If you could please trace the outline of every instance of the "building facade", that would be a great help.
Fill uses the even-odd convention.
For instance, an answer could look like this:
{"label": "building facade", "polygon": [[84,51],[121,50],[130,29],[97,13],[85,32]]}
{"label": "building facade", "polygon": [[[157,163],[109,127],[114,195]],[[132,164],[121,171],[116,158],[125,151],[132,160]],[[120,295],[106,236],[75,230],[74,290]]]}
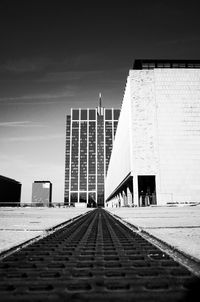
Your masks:
{"label": "building facade", "polygon": [[105,177],[108,166],[117,125],[120,111],[119,109],[108,109],[101,107],[101,100],[100,98],[99,108],[89,109],[71,109],[71,115],[67,115],[66,128],[66,149],[65,172],[65,181],[64,204],[70,206],[87,206],[91,207],[100,206],[104,206],[104,187]]}
{"label": "building facade", "polygon": [[32,205],[35,206],[45,206],[50,207],[52,203],[52,183],[49,181],[34,181],[34,182],[32,185]]}
{"label": "building facade", "polygon": [[200,96],[200,61],[137,60],[134,64],[134,68],[129,72],[116,135],[106,180],[106,206],[132,206],[161,205],[169,203],[182,203],[199,202],[200,190]]}
{"label": "building facade", "polygon": [[3,176],[0,175],[0,206],[20,206],[21,194],[21,183],[13,179]]}

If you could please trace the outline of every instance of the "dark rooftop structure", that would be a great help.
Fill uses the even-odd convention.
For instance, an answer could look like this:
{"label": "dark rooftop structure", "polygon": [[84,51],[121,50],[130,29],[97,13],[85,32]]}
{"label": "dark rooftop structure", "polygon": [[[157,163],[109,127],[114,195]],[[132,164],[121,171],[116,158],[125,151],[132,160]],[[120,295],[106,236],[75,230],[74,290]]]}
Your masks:
{"label": "dark rooftop structure", "polygon": [[165,68],[200,68],[200,60],[178,60],[156,59],[157,60],[149,59],[138,59],[136,60],[135,60],[133,65],[133,69],[138,70],[146,69]]}
{"label": "dark rooftop structure", "polygon": [[34,183],[52,183],[50,181],[46,180],[43,180],[39,181],[34,181]]}
{"label": "dark rooftop structure", "polygon": [[21,192],[21,183],[13,179],[3,176],[0,175],[0,206],[20,206]]}

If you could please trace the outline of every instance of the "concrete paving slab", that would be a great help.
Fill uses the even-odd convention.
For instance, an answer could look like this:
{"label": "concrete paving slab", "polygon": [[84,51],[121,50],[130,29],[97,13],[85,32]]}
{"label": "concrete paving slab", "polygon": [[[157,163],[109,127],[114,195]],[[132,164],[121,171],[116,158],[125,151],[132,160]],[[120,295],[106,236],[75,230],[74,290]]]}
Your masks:
{"label": "concrete paving slab", "polygon": [[0,231],[0,253],[8,250],[11,248],[24,243],[25,242],[43,234],[43,231],[21,231],[3,230],[5,231]]}
{"label": "concrete paving slab", "polygon": [[200,229],[194,228],[188,228],[190,229],[185,228],[171,229],[168,228],[164,229],[147,229],[149,228],[145,229],[148,233],[163,241],[163,242],[167,242],[169,245],[182,252],[195,258],[200,260]]}
{"label": "concrete paving slab", "polygon": [[82,208],[19,208],[12,208],[2,207],[0,210],[0,253],[5,251],[16,246],[45,233],[46,230],[66,221],[76,217],[77,216],[85,213],[92,209]]}
{"label": "concrete paving slab", "polygon": [[107,210],[123,219],[125,221],[130,223],[140,229],[145,231],[168,244],[174,248],[192,257],[196,258],[200,260],[200,205],[196,206],[158,207],[132,208],[107,208]]}

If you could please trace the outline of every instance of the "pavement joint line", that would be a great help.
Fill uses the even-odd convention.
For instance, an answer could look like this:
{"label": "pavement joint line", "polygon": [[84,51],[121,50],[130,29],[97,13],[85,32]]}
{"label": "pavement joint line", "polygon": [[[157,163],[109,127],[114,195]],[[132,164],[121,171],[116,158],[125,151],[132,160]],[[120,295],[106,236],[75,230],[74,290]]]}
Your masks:
{"label": "pavement joint line", "polygon": [[158,238],[147,231],[143,229],[141,232],[141,236],[145,239],[149,241],[165,252],[170,256],[176,261],[183,265],[194,274],[199,277],[200,277],[200,260],[191,255],[188,254],[183,251],[182,251],[168,243]]}
{"label": "pavement joint line", "polygon": [[42,229],[0,229],[0,231],[36,231],[34,232],[41,231],[45,231]]}
{"label": "pavement joint line", "polygon": [[51,234],[52,234],[58,230],[59,230],[79,219],[91,212],[91,210],[79,215],[68,220],[50,228],[46,230],[42,230],[43,232],[42,234],[28,240],[22,243],[10,248],[7,250],[0,252],[0,261],[5,258],[26,247],[31,244],[36,242],[46,237]]}
{"label": "pavement joint line", "polygon": [[200,226],[181,226],[167,227],[152,227],[146,226],[141,229],[187,229],[200,228]]}
{"label": "pavement joint line", "polygon": [[195,275],[200,278],[200,260],[184,252],[160,239],[148,232],[143,228],[132,224],[123,220],[123,218],[112,213],[107,210],[106,209],[107,212],[127,227],[132,231],[138,233],[141,237],[145,239],[173,258],[174,260],[184,266]]}

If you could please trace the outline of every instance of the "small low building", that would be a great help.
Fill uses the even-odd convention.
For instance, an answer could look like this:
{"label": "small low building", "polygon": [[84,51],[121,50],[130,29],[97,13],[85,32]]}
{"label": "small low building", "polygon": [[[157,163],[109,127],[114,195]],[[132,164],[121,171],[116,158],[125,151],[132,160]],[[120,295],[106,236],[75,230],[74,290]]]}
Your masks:
{"label": "small low building", "polygon": [[0,206],[8,207],[13,206],[20,206],[21,194],[21,183],[13,179],[0,175]]}
{"label": "small low building", "polygon": [[32,206],[45,206],[50,207],[52,203],[52,183],[49,181],[34,181],[34,183],[32,185]]}

